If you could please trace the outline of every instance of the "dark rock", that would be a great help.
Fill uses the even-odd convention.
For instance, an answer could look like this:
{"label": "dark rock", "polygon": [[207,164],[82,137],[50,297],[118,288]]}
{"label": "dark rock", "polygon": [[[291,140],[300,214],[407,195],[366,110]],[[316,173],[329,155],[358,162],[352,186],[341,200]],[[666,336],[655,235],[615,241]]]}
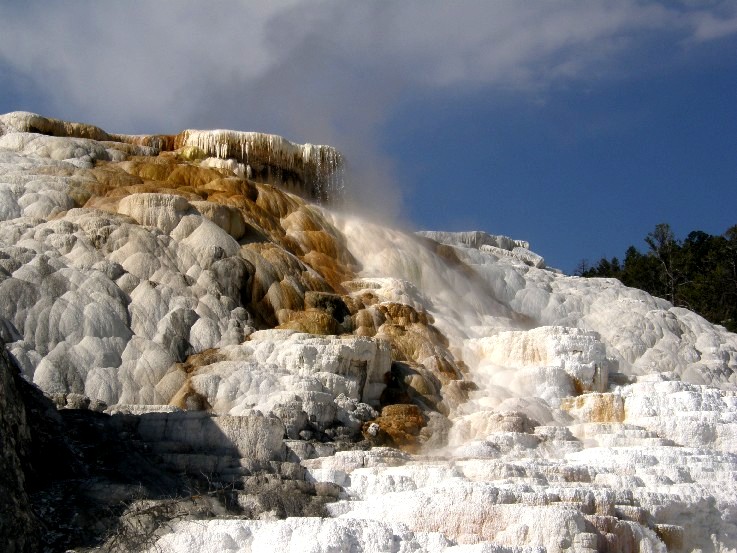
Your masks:
{"label": "dark rock", "polygon": [[[101,406],[78,394],[60,394],[52,401],[24,379],[0,341],[0,541],[3,553],[49,552],[102,547],[103,551],[138,551],[152,545],[160,531],[174,520],[237,516],[244,517],[277,516],[325,516],[324,504],[337,498],[336,490],[317,490],[305,480],[304,468],[295,462],[281,462],[268,447],[262,454],[273,456],[261,459],[257,452],[240,452],[236,434],[242,435],[245,418],[214,418],[204,413],[150,413],[146,415],[109,415],[99,411]],[[176,422],[197,426],[198,432],[173,432],[152,443],[150,433],[160,419],[176,431]],[[256,417],[257,435],[269,429],[281,438],[284,427]],[[203,473],[199,468],[212,465],[211,471]]]}
{"label": "dark rock", "polygon": [[329,314],[338,324],[343,332],[350,332],[352,329],[351,313],[345,302],[339,295],[325,292],[309,291],[305,293],[304,301],[306,310],[310,308],[323,310]]}
{"label": "dark rock", "polygon": [[26,413],[18,383],[20,378],[18,369],[10,362],[3,343],[0,353],[0,490],[0,542],[7,553],[29,552],[38,550],[39,541],[39,529],[38,522],[32,510],[26,487],[26,477],[23,467],[31,452],[31,431],[27,421]]}

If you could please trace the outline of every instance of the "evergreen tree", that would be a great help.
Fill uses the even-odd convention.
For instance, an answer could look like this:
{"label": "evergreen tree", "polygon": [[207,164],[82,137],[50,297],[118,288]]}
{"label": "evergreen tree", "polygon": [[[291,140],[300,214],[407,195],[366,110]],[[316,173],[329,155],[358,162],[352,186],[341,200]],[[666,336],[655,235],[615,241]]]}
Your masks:
{"label": "evergreen tree", "polygon": [[731,227],[721,236],[714,236],[699,230],[691,232],[682,243],[678,240],[669,224],[661,223],[644,238],[649,249],[644,254],[631,245],[626,251],[623,264],[616,256],[610,259],[603,258],[594,266],[589,266],[585,260],[580,263],[576,273],[586,277],[618,278],[627,286],[643,289],[653,295],[668,299],[673,305],[688,308],[700,314],[712,322],[723,325],[732,331],[737,331],[737,225]]}

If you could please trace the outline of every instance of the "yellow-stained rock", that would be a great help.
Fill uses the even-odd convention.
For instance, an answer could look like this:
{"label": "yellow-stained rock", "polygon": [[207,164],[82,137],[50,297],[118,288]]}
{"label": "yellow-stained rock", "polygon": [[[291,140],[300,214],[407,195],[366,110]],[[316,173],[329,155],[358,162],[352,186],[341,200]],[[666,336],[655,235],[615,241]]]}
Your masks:
{"label": "yellow-stained rock", "polygon": [[607,393],[586,393],[580,396],[564,398],[560,407],[578,418],[583,422],[623,422],[625,417],[624,403],[623,399],[619,394]]}
{"label": "yellow-stained rock", "polygon": [[308,309],[304,311],[281,310],[278,314],[278,319],[280,323],[277,328],[295,330],[299,332],[321,335],[335,335],[340,334],[336,320],[325,311],[317,309]]}
{"label": "yellow-stained rock", "polygon": [[[370,438],[374,438],[378,436],[386,443],[411,453],[418,451],[421,445],[418,439],[421,430],[426,424],[426,420],[419,407],[412,404],[397,404],[384,407],[379,417],[373,421],[364,424],[363,433]],[[372,425],[378,425],[378,430]]]}

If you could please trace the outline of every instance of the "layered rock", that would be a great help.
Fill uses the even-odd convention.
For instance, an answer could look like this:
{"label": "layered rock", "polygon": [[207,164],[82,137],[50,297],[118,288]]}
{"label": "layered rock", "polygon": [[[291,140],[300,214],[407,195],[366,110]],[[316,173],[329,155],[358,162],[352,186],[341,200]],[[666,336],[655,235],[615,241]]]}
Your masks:
{"label": "layered rock", "polygon": [[27,154],[35,154],[57,160],[63,160],[85,168],[95,160],[122,161],[130,155],[152,155],[162,151],[178,150],[183,158],[200,162],[205,167],[214,167],[238,176],[281,186],[301,195],[322,202],[334,202],[340,200],[344,192],[343,169],[344,161],[342,155],[331,146],[293,143],[280,136],[262,133],[225,130],[186,130],[176,135],[132,135],[110,134],[92,125],[64,121],[26,112],[13,112],[0,116],[0,146]]}
{"label": "layered rock", "polygon": [[[307,539],[312,550],[415,551],[592,551],[735,550],[737,337],[691,313],[613,280],[568,277],[546,267],[526,242],[480,233],[426,233],[416,236],[329,211],[289,192],[323,201],[339,188],[340,157],[332,148],[294,145],[276,136],[230,131],[188,131],[172,136],[122,136],[90,126],[17,113],[0,117],[0,335],[25,378],[34,382],[95,440],[121,439],[136,452],[149,451],[167,471],[206,476],[231,495],[216,509],[212,503],[193,514],[176,498],[148,528],[145,541],[109,536],[107,546],[160,550],[259,550],[265,543],[287,549]],[[118,529],[133,529],[156,505],[129,497]],[[8,435],[25,435],[17,399],[6,400]],[[9,449],[24,450],[20,437],[3,452],[10,474],[18,474]],[[210,518],[225,515],[249,520],[175,522],[187,516]],[[22,502],[23,482],[6,483]],[[333,518],[276,519],[304,515]]]}
{"label": "layered rock", "polygon": [[[279,136],[252,132],[241,132],[226,130],[202,131],[186,130],[176,137],[174,143],[176,148],[188,148],[189,155],[197,155],[200,151],[209,157],[204,161],[205,165],[231,169],[234,173],[263,182],[274,183],[321,202],[334,201],[340,198],[343,192],[343,157],[333,148],[328,146],[307,144],[297,145]],[[223,160],[227,163],[218,163]]]}
{"label": "layered rock", "polygon": [[384,387],[384,376],[390,366],[389,348],[382,342],[365,338],[320,337],[286,331],[261,331],[252,334],[249,341],[241,345],[220,348],[217,361],[199,366],[188,372],[178,369],[165,376],[166,380],[182,380],[183,384],[170,400],[173,404],[185,407],[195,404],[208,406],[214,413],[242,415],[254,412],[275,413],[284,423],[289,438],[329,436],[333,438],[360,438],[361,423],[376,417],[376,413],[371,405],[378,406],[381,392]]}
{"label": "layered rock", "polygon": [[214,416],[203,411],[184,412],[174,408],[143,406],[117,406],[110,415],[101,412],[106,406],[78,394],[54,394],[53,402],[20,377],[18,368],[2,349],[0,353],[0,424],[2,428],[2,490],[0,534],[5,552],[65,551],[72,547],[102,546],[103,551],[140,551],[155,543],[163,527],[177,520],[208,519],[235,513],[252,518],[263,516],[323,516],[325,503],[336,500],[337,491],[305,481],[304,469],[287,459],[288,450],[283,439],[285,429],[280,419],[256,412],[239,416]]}

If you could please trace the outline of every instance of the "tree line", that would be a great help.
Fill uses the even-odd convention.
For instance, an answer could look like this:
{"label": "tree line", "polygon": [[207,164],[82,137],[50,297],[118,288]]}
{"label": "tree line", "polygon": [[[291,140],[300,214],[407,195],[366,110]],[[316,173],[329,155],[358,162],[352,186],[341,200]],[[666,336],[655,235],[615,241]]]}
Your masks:
{"label": "tree line", "polygon": [[677,240],[669,224],[661,223],[644,238],[649,249],[643,253],[631,245],[626,252],[622,263],[616,256],[610,259],[603,258],[592,267],[584,259],[579,263],[575,274],[585,277],[611,277],[619,279],[623,284],[644,290],[653,295],[667,299],[674,305],[687,308],[698,313],[711,322],[722,325],[732,332],[737,332],[737,225],[731,227],[721,235],[711,235],[699,230],[689,233],[685,240]]}

